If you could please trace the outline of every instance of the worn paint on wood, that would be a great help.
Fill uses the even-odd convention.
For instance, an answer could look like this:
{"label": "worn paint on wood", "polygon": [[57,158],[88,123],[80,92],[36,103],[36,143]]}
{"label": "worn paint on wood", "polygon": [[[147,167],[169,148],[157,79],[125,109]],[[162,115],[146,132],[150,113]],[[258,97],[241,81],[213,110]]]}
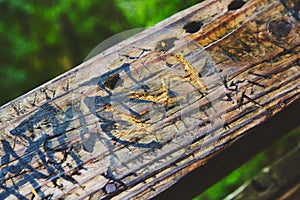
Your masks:
{"label": "worn paint on wood", "polygon": [[192,7],[173,16],[155,26],[109,49],[72,70],[2,107],[0,114],[1,137],[0,152],[0,199],[60,199],[149,198],[166,189],[187,173],[208,161],[209,158],[249,130],[274,115],[299,97],[300,87],[299,81],[300,69],[299,1],[254,0],[244,3],[228,0],[215,1],[211,0]]}

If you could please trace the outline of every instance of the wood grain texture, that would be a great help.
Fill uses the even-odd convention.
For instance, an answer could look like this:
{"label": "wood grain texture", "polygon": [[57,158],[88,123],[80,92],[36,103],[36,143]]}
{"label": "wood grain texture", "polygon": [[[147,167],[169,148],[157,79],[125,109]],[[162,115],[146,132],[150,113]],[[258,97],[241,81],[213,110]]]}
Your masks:
{"label": "wood grain texture", "polygon": [[251,129],[265,121],[299,98],[300,86],[299,77],[300,71],[299,1],[253,0],[237,6],[230,0],[214,0],[201,3],[181,12],[138,34],[114,46],[70,71],[39,87],[0,108],[0,155],[1,159],[0,172],[0,199],[103,199],[107,198],[120,199],[145,199],[150,198],[166,189],[192,170],[206,163],[210,158]]}

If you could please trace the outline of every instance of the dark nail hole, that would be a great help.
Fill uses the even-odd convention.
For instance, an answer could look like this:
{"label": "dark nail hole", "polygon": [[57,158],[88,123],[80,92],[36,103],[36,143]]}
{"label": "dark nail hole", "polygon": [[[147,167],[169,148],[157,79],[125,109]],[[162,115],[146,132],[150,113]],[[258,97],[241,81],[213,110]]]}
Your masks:
{"label": "dark nail hole", "polygon": [[246,2],[245,2],[242,0],[235,0],[231,2],[228,6],[228,11],[232,10],[236,10],[241,8]]}
{"label": "dark nail hole", "polygon": [[200,30],[203,25],[203,24],[202,22],[198,22],[195,21],[191,22],[187,23],[189,24],[184,25],[183,30],[184,28],[186,32],[189,33],[194,33]]}

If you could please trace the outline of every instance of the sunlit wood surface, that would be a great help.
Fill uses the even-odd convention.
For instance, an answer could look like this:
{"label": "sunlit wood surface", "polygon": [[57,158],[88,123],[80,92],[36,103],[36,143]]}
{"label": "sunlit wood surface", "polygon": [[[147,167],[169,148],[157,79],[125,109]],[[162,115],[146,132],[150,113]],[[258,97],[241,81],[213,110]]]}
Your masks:
{"label": "sunlit wood surface", "polygon": [[144,199],[152,197],[170,187],[186,174],[209,161],[209,159],[251,129],[267,120],[299,98],[300,86],[299,75],[300,57],[299,12],[300,2],[296,0],[251,0],[246,2],[227,0],[211,0],[202,3],[176,14],[153,27],[114,46],[70,71],[16,99],[0,108],[0,159],[0,199],[103,199],[107,198],[120,199]]}

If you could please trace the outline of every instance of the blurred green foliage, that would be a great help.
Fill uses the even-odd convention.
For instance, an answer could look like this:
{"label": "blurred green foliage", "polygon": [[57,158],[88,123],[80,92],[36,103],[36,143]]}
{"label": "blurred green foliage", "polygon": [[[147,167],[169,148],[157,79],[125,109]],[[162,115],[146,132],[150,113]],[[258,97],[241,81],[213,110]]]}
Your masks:
{"label": "blurred green foliage", "polygon": [[91,50],[98,44],[107,38],[120,32],[134,28],[148,27],[177,12],[201,1],[201,0],[102,0],[95,1],[91,0],[80,1],[70,0],[51,0],[47,1],[29,0],[0,0],[0,88],[1,92],[0,105],[9,101],[81,63]]}

